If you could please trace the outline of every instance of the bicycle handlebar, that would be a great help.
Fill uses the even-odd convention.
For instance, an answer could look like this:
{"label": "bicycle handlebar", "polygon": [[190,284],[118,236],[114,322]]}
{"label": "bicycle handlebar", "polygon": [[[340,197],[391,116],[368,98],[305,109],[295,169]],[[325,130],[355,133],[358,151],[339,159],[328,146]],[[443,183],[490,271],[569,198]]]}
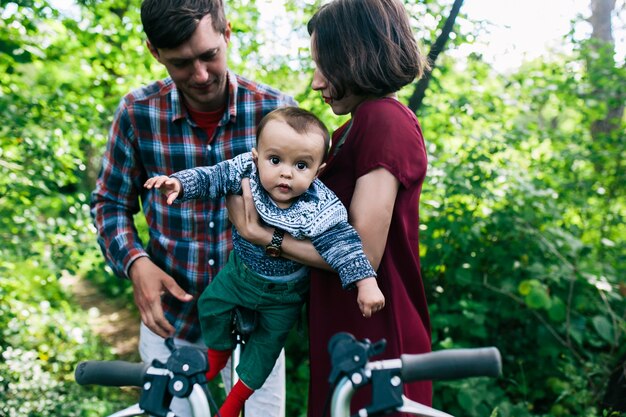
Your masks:
{"label": "bicycle handlebar", "polygon": [[498,377],[501,373],[501,355],[496,347],[464,349],[450,349],[420,354],[403,354],[399,358],[373,361],[369,359],[384,351],[387,342],[383,339],[373,343],[368,339],[357,340],[353,335],[344,332],[334,335],[329,342],[329,352],[331,356],[332,369],[329,381],[334,386],[331,404],[331,417],[350,417],[350,403],[354,392],[366,385],[371,385],[373,391],[371,404],[360,410],[357,415],[382,415],[394,410],[424,417],[451,417],[450,415],[418,403],[404,396],[402,392],[402,381],[407,382],[422,380],[446,380],[485,376]]}
{"label": "bicycle handlebar", "polygon": [[75,378],[77,383],[81,385],[89,385],[93,384],[97,385],[118,387],[129,386],[141,387],[143,384],[143,379],[146,372],[151,365],[143,363],[135,363],[123,361],[87,361],[79,364],[75,371]]}
{"label": "bicycle handlebar", "polygon": [[451,349],[421,354],[401,354],[401,377],[403,381],[408,382],[422,380],[448,380],[482,376],[495,377],[501,375],[501,356],[497,348],[492,347],[484,348],[460,349]]}
{"label": "bicycle handlebar", "polygon": [[[334,335],[329,344],[333,365],[332,380],[335,385],[331,407],[331,417],[350,417],[350,404],[353,393],[366,384],[371,384],[374,393],[372,404],[359,412],[363,415],[381,415],[393,410],[426,417],[452,417],[447,414],[410,400],[402,395],[402,381],[407,382],[422,380],[446,380],[485,376],[496,377],[501,374],[501,355],[496,347],[461,349],[449,349],[421,354],[402,354],[400,358],[372,361],[368,359],[382,352],[385,346],[384,340],[372,344],[368,339],[358,340],[348,333]],[[173,395],[188,399],[194,416],[211,416],[206,392],[204,373],[207,368],[204,352],[189,348],[175,349],[167,364],[150,364],[119,361],[89,361],[80,363],[75,372],[76,382],[81,385],[96,384],[106,386],[142,386],[142,396],[138,405],[142,413],[162,415],[151,411],[165,412]]]}

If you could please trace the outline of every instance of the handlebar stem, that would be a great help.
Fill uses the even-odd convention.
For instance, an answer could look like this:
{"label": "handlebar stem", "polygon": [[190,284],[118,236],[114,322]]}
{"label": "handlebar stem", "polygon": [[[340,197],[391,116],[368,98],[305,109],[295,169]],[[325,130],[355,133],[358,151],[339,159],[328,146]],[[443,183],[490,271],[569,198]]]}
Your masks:
{"label": "handlebar stem", "polygon": [[173,396],[168,389],[170,378],[174,375],[169,370],[162,368],[158,368],[151,366],[146,372],[139,402],[139,407],[151,415],[159,417],[166,417],[169,412],[169,406]]}
{"label": "handlebar stem", "polygon": [[351,375],[350,379],[345,376],[339,382],[334,392],[331,404],[331,417],[350,417],[350,404],[352,396],[358,387],[371,383],[372,387],[372,400],[370,405],[363,409],[359,410],[359,415],[374,415],[396,409],[403,405],[403,384],[400,377],[400,369],[396,367],[387,369],[385,368],[390,365],[389,361],[381,361],[377,362],[372,362],[364,372],[356,372]]}

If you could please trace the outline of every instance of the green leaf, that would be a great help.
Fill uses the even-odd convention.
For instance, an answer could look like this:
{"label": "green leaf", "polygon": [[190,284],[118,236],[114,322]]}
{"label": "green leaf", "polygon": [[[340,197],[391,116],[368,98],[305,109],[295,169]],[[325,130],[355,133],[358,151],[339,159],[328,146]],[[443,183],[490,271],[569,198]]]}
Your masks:
{"label": "green leaf", "polygon": [[524,298],[527,305],[532,309],[548,309],[551,305],[551,301],[549,296],[545,288],[537,286],[533,286],[528,295]]}
{"label": "green leaf", "polygon": [[473,394],[465,390],[463,390],[458,393],[457,398],[457,399],[459,403],[464,409],[469,410],[473,410],[476,406],[478,402]]}
{"label": "green leaf", "polygon": [[566,307],[562,300],[557,297],[553,297],[552,302],[548,310],[548,315],[551,320],[555,322],[564,322],[566,315]]}
{"label": "green leaf", "polygon": [[604,316],[597,315],[592,318],[592,324],[597,333],[607,342],[611,344],[615,343],[614,335],[614,331],[613,324]]}
{"label": "green leaf", "polygon": [[524,280],[519,284],[518,288],[518,292],[523,296],[527,296],[531,291],[537,281],[533,280]]}

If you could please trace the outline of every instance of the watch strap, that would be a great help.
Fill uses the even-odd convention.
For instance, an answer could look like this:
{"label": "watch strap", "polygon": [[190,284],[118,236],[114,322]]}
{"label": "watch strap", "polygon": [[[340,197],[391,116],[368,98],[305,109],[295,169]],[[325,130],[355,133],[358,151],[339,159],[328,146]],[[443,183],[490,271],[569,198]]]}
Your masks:
{"label": "watch strap", "polygon": [[284,236],[284,231],[280,229],[275,228],[270,242],[265,248],[267,255],[271,257],[279,257],[282,253],[281,247]]}

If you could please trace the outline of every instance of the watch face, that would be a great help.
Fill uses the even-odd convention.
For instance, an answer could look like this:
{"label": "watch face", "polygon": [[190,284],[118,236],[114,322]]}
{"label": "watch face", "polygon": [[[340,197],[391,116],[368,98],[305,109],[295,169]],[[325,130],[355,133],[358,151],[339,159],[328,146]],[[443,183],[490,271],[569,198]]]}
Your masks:
{"label": "watch face", "polygon": [[265,250],[267,255],[271,257],[279,257],[281,254],[281,250],[278,246],[268,245]]}

